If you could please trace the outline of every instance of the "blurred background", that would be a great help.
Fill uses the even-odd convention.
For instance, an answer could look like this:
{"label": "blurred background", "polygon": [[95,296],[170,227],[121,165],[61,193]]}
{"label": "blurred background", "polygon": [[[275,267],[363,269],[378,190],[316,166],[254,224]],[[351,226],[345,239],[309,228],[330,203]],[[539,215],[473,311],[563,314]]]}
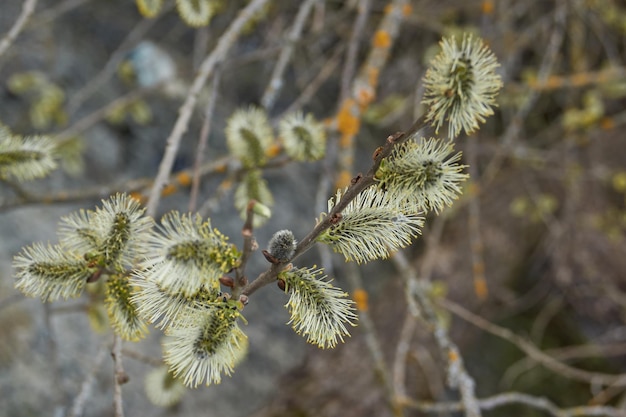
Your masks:
{"label": "blurred background", "polygon": [[[208,169],[200,184],[197,209],[240,246],[243,222],[232,205],[238,167],[229,159],[224,137],[225,122],[235,109],[264,103],[273,121],[298,108],[329,125],[327,158],[313,163],[294,163],[279,158],[262,171],[274,198],[273,217],[254,233],[262,249],[275,231],[289,227],[299,239],[313,227],[343,170],[367,172],[373,152],[389,135],[409,128],[423,112],[421,80],[441,38],[470,32],[483,38],[498,58],[504,84],[495,113],[477,133],[455,140],[471,175],[462,198],[438,216],[428,216],[421,239],[401,253],[421,282],[427,282],[439,322],[457,347],[479,399],[513,391],[545,398],[564,409],[582,405],[611,407],[604,415],[626,415],[624,385],[626,366],[626,151],[624,133],[626,94],[626,3],[617,0],[379,1],[315,1],[299,35],[291,31],[305,1],[273,0],[244,28],[219,66],[205,161],[222,161],[221,169]],[[144,18],[132,0],[4,0],[0,6],[0,41],[13,41],[0,57],[0,121],[18,135],[50,134],[63,144],[61,168],[46,178],[22,183],[0,182],[0,416],[71,416],[81,390],[89,386],[81,416],[113,415],[113,366],[109,353],[112,337],[92,296],[49,304],[24,297],[13,288],[12,258],[22,247],[36,241],[55,242],[58,219],[79,208],[91,208],[118,190],[147,195],[181,106],[204,58],[211,52],[246,1],[223,1],[209,25],[195,30],[184,23],[169,0],[156,18]],[[145,393],[144,377],[160,360],[160,332],[154,329],[145,341],[125,344],[124,365],[131,379],[122,389],[126,414],[137,416],[359,416],[426,415],[422,401],[455,403],[461,394],[447,383],[449,358],[429,325],[412,314],[399,261],[377,261],[358,267],[344,262],[343,257],[315,248],[297,261],[301,266],[324,265],[335,284],[359,296],[366,318],[346,342],[329,351],[310,346],[287,325],[286,295],[271,285],[254,294],[244,312],[250,345],[249,357],[218,385],[188,390],[178,405],[165,409],[152,404]],[[379,71],[374,99],[360,110],[360,127],[350,147],[355,163],[343,167],[333,120],[359,84],[361,69],[374,64]],[[174,172],[189,172],[194,162],[214,76],[203,89],[174,163]],[[190,209],[189,181],[174,176],[157,212]],[[274,102],[262,102],[278,58],[287,45],[295,45]],[[515,403],[483,411],[484,415],[549,416],[534,405]],[[387,57],[371,58],[380,45],[373,41],[376,31],[393,29]],[[10,33],[27,2],[36,8],[14,41]],[[251,278],[265,270],[267,263],[257,251],[247,268]],[[391,6],[402,7],[401,19],[389,26],[384,22]],[[452,304],[488,321],[470,320]],[[523,348],[528,342],[551,360]],[[495,335],[503,327],[516,334]],[[463,415],[457,410],[439,414]]]}

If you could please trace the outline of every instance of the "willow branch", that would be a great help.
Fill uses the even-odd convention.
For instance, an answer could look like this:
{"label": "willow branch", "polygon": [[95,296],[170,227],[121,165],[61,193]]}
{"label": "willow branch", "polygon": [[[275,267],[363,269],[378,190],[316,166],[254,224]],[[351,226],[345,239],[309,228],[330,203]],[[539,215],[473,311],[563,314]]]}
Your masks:
{"label": "willow branch", "polygon": [[347,187],[341,198],[333,207],[325,217],[319,221],[316,225],[304,238],[300,240],[295,250],[294,255],[290,260],[280,263],[271,265],[270,268],[261,274],[244,288],[242,292],[245,295],[250,295],[262,287],[275,281],[278,273],[290,262],[309,250],[316,243],[316,239],[327,229],[333,224],[347,205],[363,191],[376,183],[375,176],[383,159],[390,155],[394,147],[402,143],[415,136],[423,136],[433,128],[426,124],[424,118],[421,118],[414,123],[412,127],[405,132],[401,132],[388,136],[385,144],[377,149],[374,153],[373,158],[374,162],[369,171],[364,175],[358,175],[353,178],[350,186]]}

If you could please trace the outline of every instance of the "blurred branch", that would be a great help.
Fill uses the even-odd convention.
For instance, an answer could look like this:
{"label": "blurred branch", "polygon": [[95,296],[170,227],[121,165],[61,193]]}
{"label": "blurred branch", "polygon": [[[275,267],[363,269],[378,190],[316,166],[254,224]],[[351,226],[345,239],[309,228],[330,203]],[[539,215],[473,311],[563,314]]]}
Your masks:
{"label": "blurred branch", "polygon": [[[531,90],[523,103],[512,118],[502,136],[501,145],[485,169],[480,182],[485,186],[493,180],[500,169],[508,148],[514,144],[522,128],[523,122],[532,110],[540,95],[540,92],[536,90]],[[540,66],[538,71],[537,80],[538,84],[543,84],[548,78],[557,60],[559,50],[563,42],[565,29],[565,22],[567,14],[567,1],[558,1],[554,14],[553,30],[548,43]]]}
{"label": "blurred branch", "polygon": [[96,374],[99,370],[106,356],[107,348],[101,347],[98,351],[97,355],[95,356],[91,371],[88,374],[81,385],[80,391],[75,399],[72,407],[70,417],[79,417],[83,416],[86,403],[91,395]]}
{"label": "blurred branch", "polygon": [[115,417],[124,417],[123,401],[122,396],[122,390],[121,386],[127,382],[129,378],[123,367],[122,340],[117,334],[114,334],[114,339],[111,353],[114,363],[114,403]]}
{"label": "blurred branch", "polygon": [[572,367],[559,361],[543,352],[533,344],[509,330],[488,321],[472,313],[461,306],[449,300],[443,299],[438,299],[437,304],[454,314],[460,318],[493,335],[501,338],[513,344],[533,359],[554,372],[574,380],[588,383],[608,385],[614,384],[622,386],[626,386],[626,374],[621,375],[617,374],[616,375],[597,372],[592,372]]}
{"label": "blurred branch", "polygon": [[207,145],[209,135],[211,128],[211,124],[218,95],[218,89],[220,81],[221,72],[219,68],[217,68],[213,77],[210,96],[206,107],[203,124],[201,129],[192,172],[192,179],[189,206],[189,211],[194,212],[196,211],[199,188],[200,185],[201,169],[205,155],[204,155]]}
{"label": "blurred branch", "polygon": [[300,39],[305,24],[312,10],[312,6],[319,0],[306,0],[301,4],[290,32],[287,36],[287,41],[282,49],[273,71],[270,81],[265,90],[261,99],[261,104],[268,112],[272,108],[279,93],[284,83],[283,79],[285,71],[294,51],[296,42]]}
{"label": "blurred branch", "polygon": [[481,414],[475,392],[475,381],[466,371],[459,349],[451,340],[448,335],[447,327],[436,313],[433,305],[427,293],[427,282],[422,279],[418,279],[415,271],[402,252],[396,252],[392,258],[394,264],[405,280],[410,295],[419,309],[419,317],[426,321],[443,356],[447,361],[447,382],[450,387],[458,390],[461,396],[464,411],[467,417],[479,417]]}
{"label": "blurred branch", "polygon": [[358,12],[357,17],[354,22],[350,39],[348,45],[345,62],[341,78],[341,90],[340,101],[342,102],[350,96],[350,88],[356,68],[356,62],[359,50],[360,43],[370,11],[371,5],[371,0],[360,0],[357,8]]}
{"label": "blurred branch", "polygon": [[213,72],[217,64],[223,60],[227,52],[237,39],[245,25],[253,16],[255,12],[265,5],[268,0],[253,0],[242,10],[220,38],[213,52],[203,61],[184,102],[179,111],[179,115],[173,128],[166,142],[166,149],[147,203],[147,214],[151,216],[155,215],[159,203],[161,190],[166,183],[171,171],[178,148],[183,135],[187,129],[198,97],[208,78]]}
{"label": "blurred branch", "polygon": [[343,51],[345,46],[341,44],[335,48],[332,56],[326,61],[315,77],[309,82],[300,95],[280,116],[291,113],[302,107],[311,100],[325,81],[334,74],[337,67],[341,60],[341,54]]}
{"label": "blurred branch", "polygon": [[28,20],[34,11],[37,4],[37,0],[24,0],[21,13],[15,21],[13,25],[9,31],[4,37],[0,39],[0,58],[15,40],[26,24]]}
{"label": "blurred branch", "polygon": [[[358,309],[359,321],[360,326],[363,330],[367,347],[374,365],[375,372],[385,392],[387,401],[393,415],[399,417],[404,415],[403,408],[396,402],[399,397],[398,392],[394,391],[395,386],[392,381],[392,377],[385,362],[381,342],[367,308],[366,304]],[[351,293],[364,292],[360,271],[354,263],[348,263],[346,266],[346,277],[351,289]]]}
{"label": "blurred branch", "polygon": [[[17,198],[11,201],[3,201],[0,205],[0,212],[7,211],[30,205],[49,204],[61,204],[84,201],[107,197],[117,192],[139,192],[150,186],[154,182],[150,176],[145,178],[133,179],[117,184],[113,184],[99,185],[83,189],[60,191],[42,195],[34,195],[23,190],[20,191]],[[207,175],[225,171],[227,165],[231,157],[224,157],[203,164],[199,171],[199,175]],[[168,195],[176,190],[175,184],[179,183],[182,187],[186,183],[191,174],[191,170],[184,170],[173,174],[169,177],[169,181],[173,188],[169,188],[163,189],[162,194]]]}
{"label": "blurred branch", "polygon": [[[622,417],[626,416],[626,410],[620,410],[612,407],[594,406],[578,406],[570,408],[559,408],[548,399],[541,397],[537,397],[522,393],[513,392],[509,392],[478,400],[478,405],[481,409],[486,411],[513,404],[523,404],[546,412],[555,417],[607,416],[608,417]],[[403,403],[408,407],[424,412],[431,413],[459,412],[464,410],[463,402],[436,403],[407,400]]]}

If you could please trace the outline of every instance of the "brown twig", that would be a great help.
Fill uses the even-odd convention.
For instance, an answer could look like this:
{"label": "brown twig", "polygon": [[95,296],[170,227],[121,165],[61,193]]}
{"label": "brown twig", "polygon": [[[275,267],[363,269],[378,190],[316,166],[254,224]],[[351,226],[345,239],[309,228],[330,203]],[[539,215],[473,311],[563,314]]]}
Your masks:
{"label": "brown twig", "polygon": [[354,177],[353,183],[347,187],[340,200],[335,203],[332,210],[318,222],[314,228],[302,239],[299,242],[295,250],[294,255],[289,261],[271,265],[271,267],[260,275],[243,289],[242,293],[249,296],[260,288],[275,281],[279,271],[288,263],[310,249],[315,243],[320,234],[330,227],[332,223],[340,214],[346,206],[364,190],[375,184],[375,175],[383,159],[391,154],[394,147],[417,135],[423,135],[432,130],[432,127],[426,124],[423,118],[419,118],[409,130],[389,136],[383,146],[375,151],[373,164],[369,171],[364,175]]}

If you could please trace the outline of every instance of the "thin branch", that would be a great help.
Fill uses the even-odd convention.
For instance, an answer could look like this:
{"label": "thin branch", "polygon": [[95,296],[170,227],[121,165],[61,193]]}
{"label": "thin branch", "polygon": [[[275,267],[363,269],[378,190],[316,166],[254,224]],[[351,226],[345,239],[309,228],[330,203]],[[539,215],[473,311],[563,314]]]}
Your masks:
{"label": "thin branch", "polygon": [[341,54],[345,47],[343,44],[339,44],[335,49],[332,56],[325,63],[314,78],[309,82],[300,95],[280,116],[291,113],[302,107],[313,98],[321,86],[329,77],[335,73],[335,71],[341,60]]}
{"label": "thin branch", "polygon": [[397,397],[406,397],[406,392],[405,382],[406,380],[406,364],[410,349],[412,336],[416,333],[417,323],[415,316],[409,312],[405,316],[401,329],[399,339],[396,346],[396,350],[392,367],[392,375],[393,391]]}
{"label": "thin branch", "polygon": [[371,0],[360,0],[358,7],[358,14],[353,26],[346,55],[346,59],[341,78],[341,90],[340,101],[342,102],[350,96],[350,88],[356,68],[356,62],[359,50],[359,46],[371,7]]}
{"label": "thin branch", "polygon": [[354,143],[356,135],[359,131],[362,114],[375,98],[380,74],[387,63],[393,43],[399,34],[400,28],[406,9],[409,5],[407,0],[392,0],[385,9],[385,13],[379,24],[372,41],[371,48],[368,55],[352,85],[351,94],[341,102],[336,118],[337,128],[341,134],[338,151],[339,174],[336,183],[338,188],[345,187],[349,182],[354,160]]}
{"label": "thin branch", "polygon": [[127,382],[129,378],[123,367],[122,340],[117,334],[114,334],[114,339],[111,353],[114,363],[114,405],[115,417],[124,417],[123,401],[122,396],[122,388],[121,386]]}
{"label": "thin branch", "polygon": [[468,210],[468,231],[470,243],[470,249],[474,287],[474,291],[477,297],[483,302],[488,296],[487,282],[485,273],[484,246],[482,236],[480,200],[479,199],[481,186],[479,173],[478,169],[479,165],[476,137],[471,136],[467,138],[468,142],[467,151],[469,176],[472,179],[470,183],[470,198]]}
{"label": "thin branch", "polygon": [[[507,129],[502,136],[501,145],[496,153],[484,171],[481,183],[485,186],[494,179],[501,166],[507,151],[515,142],[522,128],[523,121],[533,109],[534,105],[540,96],[540,92],[535,90],[531,90],[526,99],[514,116],[509,124]],[[548,43],[545,54],[538,72],[538,83],[543,85],[552,71],[557,59],[559,49],[563,42],[565,29],[566,31],[565,23],[567,12],[567,1],[560,1],[555,11],[553,26],[553,30]]]}
{"label": "thin branch", "polygon": [[269,111],[273,106],[278,95],[284,83],[283,80],[284,74],[288,64],[291,59],[295,46],[302,34],[304,26],[312,10],[312,6],[319,0],[306,0],[301,4],[290,32],[287,36],[287,40],[276,63],[270,80],[261,99],[261,103],[264,108]]}
{"label": "thin branch", "polygon": [[304,238],[300,240],[295,250],[294,256],[288,261],[276,264],[272,264],[270,268],[261,274],[253,281],[246,286],[242,292],[244,295],[250,295],[264,286],[270,284],[275,281],[278,273],[292,260],[298,257],[310,249],[315,243],[320,234],[330,227],[332,223],[352,200],[358,196],[362,191],[375,184],[375,175],[383,159],[390,155],[394,147],[417,135],[424,136],[433,131],[432,126],[425,123],[424,118],[421,118],[414,123],[412,127],[405,132],[400,132],[388,137],[384,145],[378,148],[374,153],[373,157],[374,161],[372,166],[368,172],[364,175],[358,175],[353,178],[351,185],[347,187],[340,200],[334,205],[332,210],[320,221],[316,225]]}
{"label": "thin branch", "polygon": [[168,180],[182,136],[186,131],[199,95],[207,80],[212,74],[217,64],[223,60],[226,54],[237,39],[246,24],[260,8],[266,4],[269,0],[253,0],[242,10],[220,38],[213,52],[204,60],[183,104],[180,109],[178,118],[166,142],[166,149],[147,203],[147,214],[154,217],[159,203],[161,190]]}
{"label": "thin branch", "polygon": [[[620,410],[612,407],[596,406],[579,406],[561,409],[548,399],[541,397],[537,397],[522,393],[514,392],[508,392],[478,400],[478,404],[481,409],[486,411],[495,409],[503,406],[515,404],[523,404],[546,412],[555,417],[572,417],[593,416],[622,417],[626,417],[626,410]],[[435,403],[423,401],[414,401],[406,399],[404,403],[406,407],[429,413],[446,413],[464,411],[464,406],[462,402]]]}
{"label": "thin branch", "polygon": [[217,67],[213,77],[211,91],[205,113],[204,121],[201,130],[192,172],[192,181],[189,205],[189,211],[194,212],[196,211],[200,180],[200,171],[204,158],[204,154],[206,149],[214,111],[217,98],[221,72]]}
{"label": "thin branch", "polygon": [[[385,392],[387,401],[394,416],[404,416],[402,407],[397,403],[398,393],[394,391],[394,385],[392,381],[392,377],[385,362],[380,340],[375,328],[374,324],[366,308],[360,308],[358,313],[359,315],[359,324],[363,331],[365,338],[367,348],[374,363],[374,370]],[[363,284],[358,267],[353,263],[346,264],[346,276],[352,292],[363,291]]]}
{"label": "thin branch", "polygon": [[73,404],[70,416],[73,417],[79,417],[83,416],[86,403],[91,395],[96,374],[99,370],[106,356],[107,348],[101,347],[96,356],[90,372],[82,383],[80,391]]}
{"label": "thin branch", "polygon": [[14,41],[23,29],[31,15],[32,15],[35,9],[37,4],[37,0],[24,0],[21,13],[15,21],[13,25],[9,31],[0,41],[0,56],[2,56]]}
{"label": "thin branch", "polygon": [[[64,191],[41,195],[32,195],[23,190],[19,193],[19,197],[11,201],[4,201],[0,206],[0,212],[6,211],[23,207],[28,205],[51,204],[62,204],[92,200],[98,198],[105,198],[117,192],[138,192],[148,187],[152,184],[152,178],[146,176],[145,178],[133,179],[117,184],[111,184],[101,185],[84,189]],[[230,157],[225,157],[206,163],[200,169],[200,175],[208,175],[224,171],[230,160]],[[170,183],[173,184],[180,182],[179,179],[186,179],[191,174],[189,170],[183,170],[172,175],[169,179]]]}
{"label": "thin branch", "polygon": [[597,384],[626,386],[626,375],[610,374],[588,371],[572,367],[559,361],[543,352],[533,344],[509,330],[488,321],[472,313],[461,306],[449,300],[443,299],[438,299],[437,304],[466,321],[484,330],[493,335],[508,341],[513,344],[533,359],[554,372],[573,380]]}
{"label": "thin branch", "polygon": [[436,313],[433,305],[426,293],[427,281],[418,279],[415,270],[401,252],[398,252],[391,258],[405,280],[412,296],[419,307],[420,313],[419,317],[424,319],[430,327],[438,347],[448,361],[447,372],[448,385],[452,388],[459,389],[464,410],[467,417],[480,417],[481,413],[475,391],[475,382],[466,370],[459,350],[449,337],[447,327]]}

